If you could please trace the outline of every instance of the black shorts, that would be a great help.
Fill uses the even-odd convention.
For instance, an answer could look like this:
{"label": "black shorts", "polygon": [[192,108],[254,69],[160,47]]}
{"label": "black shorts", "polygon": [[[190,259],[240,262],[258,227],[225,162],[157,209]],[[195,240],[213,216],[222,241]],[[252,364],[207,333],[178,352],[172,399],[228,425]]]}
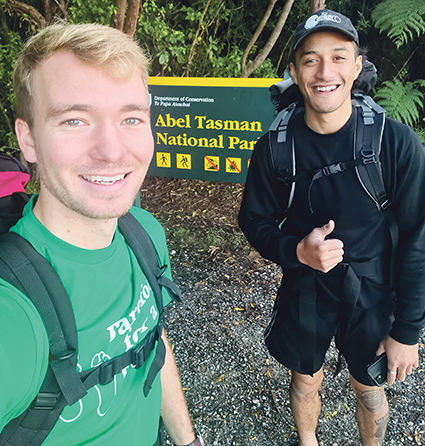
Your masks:
{"label": "black shorts", "polygon": [[[367,365],[372,362],[380,343],[388,334],[392,326],[395,305],[393,301],[393,292],[386,286],[369,279],[361,278],[361,291],[345,341],[341,350],[341,338],[339,330],[340,308],[342,292],[342,270],[337,268],[326,274],[316,273],[316,349],[314,357],[313,374],[323,366],[326,353],[333,337],[337,347],[345,357],[350,373],[356,380],[365,385],[374,386],[366,371]],[[265,342],[271,354],[282,364],[291,370],[304,374],[309,374],[301,366],[301,358],[305,356],[306,347],[300,343],[302,336],[299,325],[299,296],[293,292],[293,276],[286,273],[273,311],[272,320],[265,333]]]}

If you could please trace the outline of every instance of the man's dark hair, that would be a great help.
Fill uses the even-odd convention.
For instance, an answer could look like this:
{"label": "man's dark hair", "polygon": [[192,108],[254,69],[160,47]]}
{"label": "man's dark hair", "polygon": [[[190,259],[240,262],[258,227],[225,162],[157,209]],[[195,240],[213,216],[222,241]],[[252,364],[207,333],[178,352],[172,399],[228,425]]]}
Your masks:
{"label": "man's dark hair", "polygon": [[352,92],[360,91],[368,95],[375,85],[377,80],[377,70],[374,64],[368,60],[367,55],[367,48],[361,47],[358,54],[362,56],[362,70],[359,75],[357,79],[353,82]]}

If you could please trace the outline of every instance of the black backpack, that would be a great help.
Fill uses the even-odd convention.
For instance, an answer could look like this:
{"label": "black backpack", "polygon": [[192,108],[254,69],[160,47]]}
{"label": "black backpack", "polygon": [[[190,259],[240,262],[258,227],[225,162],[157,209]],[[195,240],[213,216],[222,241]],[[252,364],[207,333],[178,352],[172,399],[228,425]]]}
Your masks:
{"label": "black backpack", "polygon": [[[281,225],[285,220],[287,213],[292,203],[297,181],[310,179],[310,190],[313,182],[325,176],[337,174],[351,168],[356,170],[357,177],[364,190],[374,202],[379,212],[383,212],[386,218],[391,237],[393,251],[390,277],[393,277],[394,266],[398,242],[398,229],[390,201],[385,190],[380,159],[382,138],[385,122],[385,110],[380,106],[367,94],[376,81],[376,69],[372,63],[367,62],[362,71],[364,75],[357,89],[352,92],[352,102],[356,115],[356,126],[355,143],[353,149],[353,158],[330,165],[313,172],[296,172],[295,146],[292,119],[295,115],[305,112],[303,99],[297,86],[291,78],[278,83],[271,87],[271,100],[276,106],[278,113],[268,132],[272,164],[277,174],[278,179],[285,189],[284,197],[286,201],[282,206],[283,212]],[[312,212],[311,204],[309,203],[310,211]]]}
{"label": "black backpack", "polygon": [[[133,251],[153,290],[159,315],[158,325],[137,345],[124,353],[88,370],[76,372],[78,347],[77,330],[74,315],[69,297],[60,279],[49,262],[35,250],[29,242],[16,233],[8,232],[0,236],[0,276],[20,290],[29,297],[39,312],[45,325],[49,340],[50,356],[48,371],[38,394],[30,406],[23,414],[9,422],[0,434],[0,445],[5,446],[41,445],[56,423],[65,405],[72,405],[86,395],[89,388],[99,384],[104,385],[110,383],[118,373],[130,365],[140,369],[158,342],[156,354],[144,385],[144,394],[147,395],[157,374],[163,366],[165,358],[165,347],[161,337],[163,326],[163,311],[162,288],[166,286],[175,300],[181,301],[180,289],[173,282],[164,276],[166,265],[160,266],[152,240],[134,216],[129,213],[119,219],[119,227],[129,245]],[[20,218],[23,207],[29,198],[23,190],[23,184],[27,182],[29,177],[28,172],[23,165],[11,156],[0,152],[0,179],[22,177],[22,184],[15,180],[16,188],[15,192],[9,183],[0,182],[0,224],[3,232],[8,230]]]}

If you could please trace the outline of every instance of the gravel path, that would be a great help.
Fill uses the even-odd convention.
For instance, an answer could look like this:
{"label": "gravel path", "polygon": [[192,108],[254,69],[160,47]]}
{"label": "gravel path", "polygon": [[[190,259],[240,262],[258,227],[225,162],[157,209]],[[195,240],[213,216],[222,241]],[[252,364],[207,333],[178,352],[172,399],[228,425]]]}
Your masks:
{"label": "gravel path", "polygon": [[[263,332],[270,319],[274,300],[281,275],[277,266],[264,261],[250,248],[238,229],[236,221],[243,186],[149,177],[142,192],[142,198],[146,208],[157,216],[165,228],[168,236],[174,277],[183,290],[184,303],[170,305],[167,311],[166,322],[169,337],[173,345],[190,412],[207,446],[275,446],[298,445],[298,438],[289,406],[288,390],[290,373],[269,355],[263,341]],[[336,349],[330,348],[326,359],[324,384],[321,394],[323,405],[318,430],[320,446],[360,446],[355,414],[355,398],[349,384],[348,372],[344,369],[334,380],[333,373],[337,357]],[[391,419],[385,441],[386,446],[425,445],[425,336],[421,336],[420,368],[403,383],[399,383],[386,390],[391,408]],[[221,241],[212,237],[214,231],[221,237]]]}
{"label": "gravel path", "polygon": [[[172,304],[167,316],[168,333],[172,341],[190,411],[207,445],[222,446],[239,445],[266,446],[297,445],[298,439],[289,407],[288,388],[290,375],[287,370],[276,362],[268,353],[263,341],[263,331],[269,321],[280,275],[279,269],[275,265],[253,263],[254,269],[247,268],[247,262],[241,265],[234,257],[228,261],[211,261],[207,255],[195,253],[189,249],[178,251],[172,249],[172,260],[175,279],[183,289],[184,300],[183,304]],[[344,369],[335,380],[332,373],[336,362],[336,352],[333,348],[329,351],[326,363],[326,376],[321,394],[323,405],[318,431],[321,446],[339,446],[360,444],[355,418],[355,399],[349,384],[348,372]],[[385,444],[393,446],[425,444],[425,373],[424,364],[425,348],[421,345],[421,367],[403,384],[399,383],[386,390],[392,413]]]}

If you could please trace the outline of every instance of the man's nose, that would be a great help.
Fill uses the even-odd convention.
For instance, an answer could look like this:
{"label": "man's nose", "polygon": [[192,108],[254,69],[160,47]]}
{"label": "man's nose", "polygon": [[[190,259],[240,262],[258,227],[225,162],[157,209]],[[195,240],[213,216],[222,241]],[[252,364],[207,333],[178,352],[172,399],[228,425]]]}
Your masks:
{"label": "man's nose", "polygon": [[322,61],[320,64],[316,75],[319,79],[324,80],[332,79],[334,76],[334,69],[333,65],[331,61]]}
{"label": "man's nose", "polygon": [[126,152],[123,135],[118,126],[111,122],[105,122],[96,129],[94,137],[95,138],[94,145],[92,152],[92,157],[101,160],[109,162],[116,162],[120,160],[124,157]]}

